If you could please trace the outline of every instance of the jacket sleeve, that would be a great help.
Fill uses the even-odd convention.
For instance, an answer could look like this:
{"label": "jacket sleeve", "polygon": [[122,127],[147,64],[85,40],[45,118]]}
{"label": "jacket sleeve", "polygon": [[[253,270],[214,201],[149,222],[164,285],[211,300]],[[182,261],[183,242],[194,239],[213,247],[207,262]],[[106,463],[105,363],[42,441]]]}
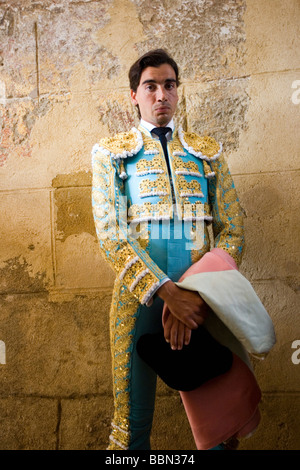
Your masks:
{"label": "jacket sleeve", "polygon": [[168,278],[152,260],[145,249],[141,245],[137,236],[129,233],[127,222],[127,205],[122,195],[123,182],[117,171],[117,162],[102,148],[95,146],[92,152],[92,168],[93,172],[92,203],[96,231],[102,253],[118,277],[141,304],[146,304],[155,292]]}
{"label": "jacket sleeve", "polygon": [[211,167],[215,174],[215,176],[209,180],[209,199],[213,220],[212,226],[213,230],[215,248],[220,248],[229,253],[238,265],[240,264],[244,245],[243,213],[229,169],[222,154],[219,158],[211,162]]}

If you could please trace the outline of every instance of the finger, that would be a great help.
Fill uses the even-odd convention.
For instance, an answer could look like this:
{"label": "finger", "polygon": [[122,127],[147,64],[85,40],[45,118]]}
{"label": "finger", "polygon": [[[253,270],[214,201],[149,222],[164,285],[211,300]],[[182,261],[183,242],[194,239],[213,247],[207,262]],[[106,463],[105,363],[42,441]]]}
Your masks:
{"label": "finger", "polygon": [[171,330],[173,319],[174,317],[170,314],[165,322],[163,328],[164,326],[164,335],[165,339],[169,344],[171,337]]}
{"label": "finger", "polygon": [[164,303],[163,311],[162,316],[162,323],[163,327],[168,318],[170,314],[170,311],[166,303]]}
{"label": "finger", "polygon": [[171,326],[170,337],[170,344],[172,349],[175,350],[177,349],[178,341],[178,329],[179,321],[175,318],[173,316],[172,328]]}
{"label": "finger", "polygon": [[196,321],[198,325],[200,325],[204,323],[207,318],[209,314],[208,308],[207,308],[204,306],[199,312],[197,315],[197,317]]}
{"label": "finger", "polygon": [[199,314],[197,317],[196,323],[197,321],[197,327],[203,324],[204,323],[207,316],[203,316],[202,314]]}
{"label": "finger", "polygon": [[188,312],[184,312],[184,315],[179,315],[175,312],[171,311],[171,312],[176,319],[180,321],[189,328],[191,329],[195,329],[198,327],[198,323],[200,320],[199,316],[196,314],[189,314]]}
{"label": "finger", "polygon": [[180,350],[183,348],[185,340],[185,331],[186,327],[185,326],[182,322],[178,322],[177,340],[177,349]]}
{"label": "finger", "polygon": [[184,344],[187,345],[190,343],[191,338],[192,330],[186,327],[185,327]]}

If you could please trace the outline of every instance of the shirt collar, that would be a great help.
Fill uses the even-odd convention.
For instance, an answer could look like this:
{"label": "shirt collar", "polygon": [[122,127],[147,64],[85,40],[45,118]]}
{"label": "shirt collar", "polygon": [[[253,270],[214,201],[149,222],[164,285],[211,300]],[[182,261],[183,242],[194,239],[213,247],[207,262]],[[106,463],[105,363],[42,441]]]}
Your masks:
{"label": "shirt collar", "polygon": [[[155,134],[151,134],[153,129],[156,127],[156,126],[142,119],[140,121],[140,125],[146,129],[154,138],[158,139],[158,138]],[[168,123],[166,127],[170,127],[172,130],[172,134],[175,128],[173,117],[169,123]],[[172,135],[170,131],[166,136],[167,140],[168,140],[172,138]]]}
{"label": "shirt collar", "polygon": [[[156,126],[142,119],[141,118],[140,124],[150,132],[153,130]],[[173,117],[169,123],[168,123],[166,127],[170,127],[172,130],[173,132],[175,127]]]}

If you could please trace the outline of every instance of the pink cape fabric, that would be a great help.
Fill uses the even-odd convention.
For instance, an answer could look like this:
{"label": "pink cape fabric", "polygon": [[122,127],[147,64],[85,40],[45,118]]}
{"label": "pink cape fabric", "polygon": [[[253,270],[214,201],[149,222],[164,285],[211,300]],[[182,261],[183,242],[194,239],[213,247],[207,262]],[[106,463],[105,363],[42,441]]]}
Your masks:
{"label": "pink cape fabric", "polygon": [[[189,392],[180,392],[181,397],[191,428],[196,445],[198,450],[207,450],[232,437],[244,437],[253,432],[260,422],[260,413],[258,407],[261,397],[261,392],[253,373],[247,365],[237,355],[233,353],[233,364],[230,370],[226,373],[209,381],[197,389]],[[179,281],[190,275],[202,272],[224,271],[238,268],[231,256],[221,249],[216,248],[204,255],[202,259],[191,266]]]}

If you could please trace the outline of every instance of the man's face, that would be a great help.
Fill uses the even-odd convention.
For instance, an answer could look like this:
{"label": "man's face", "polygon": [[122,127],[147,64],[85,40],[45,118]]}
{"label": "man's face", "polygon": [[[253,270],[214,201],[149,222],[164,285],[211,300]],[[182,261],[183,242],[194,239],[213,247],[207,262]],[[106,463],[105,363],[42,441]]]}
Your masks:
{"label": "man's face", "polygon": [[140,82],[136,91],[131,90],[131,97],[133,105],[138,105],[142,119],[158,127],[163,127],[167,125],[173,116],[175,112],[178,100],[176,81],[176,75],[174,69],[168,64],[163,64],[158,67],[148,67],[144,69],[141,75]]}

